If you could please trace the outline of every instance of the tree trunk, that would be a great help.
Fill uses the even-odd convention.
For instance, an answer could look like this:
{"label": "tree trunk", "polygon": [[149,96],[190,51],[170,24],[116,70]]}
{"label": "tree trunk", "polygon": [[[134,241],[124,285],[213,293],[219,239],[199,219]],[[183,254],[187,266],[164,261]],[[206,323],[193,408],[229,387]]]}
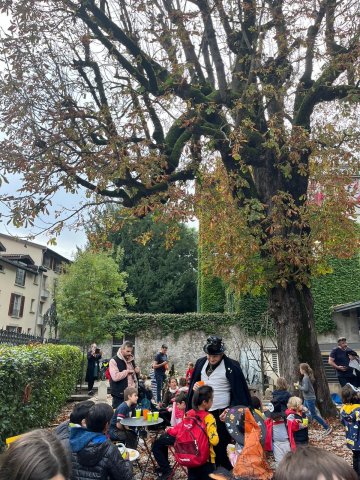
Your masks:
{"label": "tree trunk", "polygon": [[279,356],[280,373],[291,385],[290,390],[294,391],[293,384],[299,380],[299,362],[308,363],[313,370],[316,381],[314,386],[319,407],[322,413],[327,416],[336,416],[336,407],[332,402],[319,347],[316,334],[313,313],[313,303],[311,291],[305,286],[300,290],[290,283],[286,288],[276,287],[270,291],[270,312],[275,324]]}

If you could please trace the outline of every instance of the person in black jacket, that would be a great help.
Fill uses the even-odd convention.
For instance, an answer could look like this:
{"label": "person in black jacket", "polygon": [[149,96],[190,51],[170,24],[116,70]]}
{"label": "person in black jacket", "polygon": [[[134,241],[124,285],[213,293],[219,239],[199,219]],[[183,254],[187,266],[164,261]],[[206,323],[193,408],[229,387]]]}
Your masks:
{"label": "person in black jacket", "polygon": [[291,396],[290,392],[288,390],[288,385],[284,377],[278,377],[276,383],[276,388],[272,393],[272,397],[271,402],[275,405],[279,405],[282,413],[283,413],[288,409],[287,405],[289,400]]}
{"label": "person in black jacket", "polygon": [[86,422],[87,428],[75,427],[70,429],[70,446],[72,459],[72,471],[71,480],[132,480],[133,476],[132,467],[130,461],[123,459],[118,449],[106,436],[113,413],[111,406],[105,403],[98,403],[91,408],[86,418]]}
{"label": "person in black jacket", "polygon": [[100,350],[94,342],[90,348],[90,349],[87,353],[87,368],[86,373],[85,380],[88,384],[88,395],[94,395],[93,386],[99,375],[100,369],[99,365],[99,361],[102,355]]}
{"label": "person in black jacket", "polygon": [[227,444],[231,442],[231,438],[227,430],[223,419],[229,406],[235,406],[240,405],[247,406],[251,406],[251,398],[246,381],[239,363],[225,355],[225,346],[219,336],[208,336],[207,342],[204,346],[204,352],[208,355],[197,360],[193,372],[189,389],[187,406],[187,410],[192,409],[192,399],[194,391],[198,388],[197,382],[201,381],[213,388],[214,392],[214,398],[212,407],[209,411],[215,418],[220,439],[219,443],[215,448],[216,460],[216,465],[231,470],[232,468],[227,456],[226,449]]}

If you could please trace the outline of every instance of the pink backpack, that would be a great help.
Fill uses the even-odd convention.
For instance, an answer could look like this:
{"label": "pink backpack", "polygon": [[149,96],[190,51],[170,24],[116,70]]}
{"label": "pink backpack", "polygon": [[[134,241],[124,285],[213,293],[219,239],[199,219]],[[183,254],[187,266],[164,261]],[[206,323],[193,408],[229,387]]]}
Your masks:
{"label": "pink backpack", "polygon": [[177,429],[176,440],[174,446],[176,460],[179,464],[189,468],[194,468],[205,464],[209,459],[210,452],[209,445],[209,440],[206,431],[206,424],[197,416],[190,416],[188,417],[184,417],[183,421],[176,427]]}

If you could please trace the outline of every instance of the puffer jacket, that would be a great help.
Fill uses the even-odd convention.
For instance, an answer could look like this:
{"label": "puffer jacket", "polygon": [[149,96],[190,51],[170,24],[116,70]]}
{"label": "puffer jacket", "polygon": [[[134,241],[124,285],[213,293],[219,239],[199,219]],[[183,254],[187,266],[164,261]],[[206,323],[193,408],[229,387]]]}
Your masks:
{"label": "puffer jacket", "polygon": [[132,466],[130,461],[123,459],[117,447],[104,435],[100,433],[91,432],[84,428],[70,428],[70,442],[72,466],[72,471],[71,480],[133,480]]}
{"label": "puffer jacket", "polygon": [[346,444],[348,448],[352,450],[359,451],[360,449],[360,404],[344,404],[340,411],[340,419],[342,423],[345,427],[346,433]]}

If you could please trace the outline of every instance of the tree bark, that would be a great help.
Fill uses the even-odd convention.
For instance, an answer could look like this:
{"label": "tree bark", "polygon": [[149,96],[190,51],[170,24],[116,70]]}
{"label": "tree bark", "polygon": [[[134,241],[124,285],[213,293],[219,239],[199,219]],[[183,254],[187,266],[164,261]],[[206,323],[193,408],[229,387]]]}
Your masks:
{"label": "tree bark", "polygon": [[[281,375],[288,381],[291,386],[299,379],[299,362],[308,363],[313,370],[316,381],[314,386],[318,403],[321,413],[327,416],[336,416],[336,408],[331,399],[329,388],[325,374],[320,350],[317,339],[313,314],[313,301],[310,289],[304,285],[300,291],[293,283],[284,288],[280,286],[272,289],[270,293],[270,313],[274,319],[277,336],[279,362]],[[293,392],[293,387],[289,388]]]}

